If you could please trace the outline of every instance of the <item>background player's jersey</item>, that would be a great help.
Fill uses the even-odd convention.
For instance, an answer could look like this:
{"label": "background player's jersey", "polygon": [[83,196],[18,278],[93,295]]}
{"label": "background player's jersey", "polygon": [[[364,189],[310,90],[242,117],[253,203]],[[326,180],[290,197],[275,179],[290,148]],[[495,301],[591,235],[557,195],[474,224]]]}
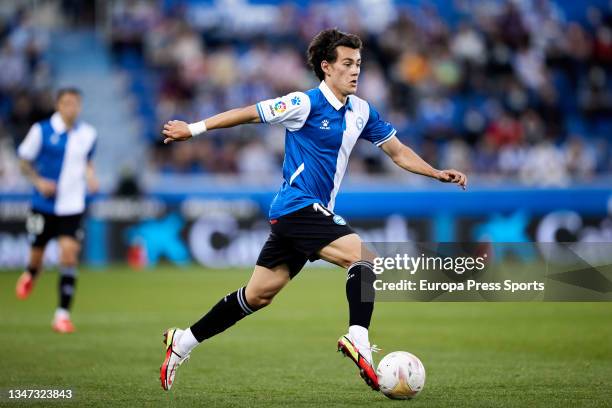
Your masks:
{"label": "background player's jersey", "polygon": [[394,137],[396,131],[389,123],[382,120],[377,111],[365,101],[353,95],[349,96],[345,105],[341,104],[323,80],[319,87],[305,92],[294,92],[280,98],[263,101],[256,105],[262,123],[281,123],[286,127],[285,148],[285,157],[283,165],[283,173],[284,181],[271,206],[269,216],[271,220],[314,203],[319,203],[333,211],[337,194],[348,163],[349,156],[358,139],[363,138],[379,146]]}
{"label": "background player's jersey", "polygon": [[84,212],[85,208],[86,184],[86,167],[94,152],[96,141],[96,132],[93,127],[83,122],[77,122],[70,131],[66,131],[66,126],[59,113],[54,113],[50,119],[39,122],[33,125],[18,149],[18,154],[20,158],[31,162],[39,175],[43,178],[55,181],[56,185],[56,195],[48,198],[35,191],[32,203],[33,209],[49,214],[62,215],[72,215]]}

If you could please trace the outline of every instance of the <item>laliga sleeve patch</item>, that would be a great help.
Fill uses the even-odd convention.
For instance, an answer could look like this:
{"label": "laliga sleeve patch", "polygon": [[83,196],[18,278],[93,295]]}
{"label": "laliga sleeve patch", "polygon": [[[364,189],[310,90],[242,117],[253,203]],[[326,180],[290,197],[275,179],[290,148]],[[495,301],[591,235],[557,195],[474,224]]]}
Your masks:
{"label": "laliga sleeve patch", "polygon": [[274,112],[281,114],[285,112],[287,108],[286,103],[281,100],[274,104]]}

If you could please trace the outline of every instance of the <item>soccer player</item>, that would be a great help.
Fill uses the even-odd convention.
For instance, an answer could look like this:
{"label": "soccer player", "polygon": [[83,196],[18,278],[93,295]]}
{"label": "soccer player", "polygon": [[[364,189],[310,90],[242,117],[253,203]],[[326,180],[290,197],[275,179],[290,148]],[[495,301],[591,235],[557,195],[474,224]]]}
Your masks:
{"label": "soccer player", "polygon": [[90,125],[77,119],[81,111],[81,92],[74,88],[65,88],[58,91],[56,102],[56,111],[49,119],[34,124],[17,150],[22,170],[35,188],[30,214],[27,219],[26,228],[32,239],[29,264],[26,271],[19,278],[16,287],[16,294],[19,299],[26,299],[31,293],[43,267],[43,256],[46,245],[50,240],[57,237],[60,250],[59,283],[59,303],[52,322],[52,329],[59,333],[73,333],[75,328],[70,318],[70,309],[75,290],[80,242],[82,238],[81,219],[85,209],[86,190],[97,191],[98,184],[92,163],[92,158],[96,144],[96,130]]}
{"label": "soccer player", "polygon": [[[349,332],[338,339],[338,349],[354,361],[367,384],[376,391],[379,387],[374,368],[368,332],[373,311],[374,290],[372,286],[374,276],[371,258],[361,250],[362,240],[340,215],[334,214],[334,206],[350,153],[358,139],[364,139],[378,146],[400,167],[410,172],[457,184],[465,189],[467,177],[457,170],[436,170],[396,138],[396,130],[367,102],[355,96],[360,72],[362,42],[357,36],[332,29],[319,32],[308,47],[308,62],[321,82],[318,87],[304,92],[294,92],[282,97],[263,101],[251,106],[231,110],[192,124],[174,120],[164,124],[165,143],[188,140],[207,131],[250,123],[282,124],[286,129],[283,171],[284,182],[272,203],[269,214],[271,233],[258,258],[252,275],[247,285],[224,297],[198,321],[186,329],[169,329],[164,333],[166,350],[160,373],[162,387],[167,390],[172,387],[176,371],[198,344],[230,327],[243,318],[270,304],[275,296],[303,267],[307,260],[323,259],[347,270],[346,293],[349,309]],[[362,300],[362,284],[365,295]]]}

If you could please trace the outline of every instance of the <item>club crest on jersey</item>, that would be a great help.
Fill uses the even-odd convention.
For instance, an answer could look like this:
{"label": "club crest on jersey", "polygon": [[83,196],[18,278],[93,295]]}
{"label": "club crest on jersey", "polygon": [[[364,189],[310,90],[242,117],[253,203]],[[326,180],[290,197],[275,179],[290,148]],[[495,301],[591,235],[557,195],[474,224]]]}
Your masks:
{"label": "club crest on jersey", "polygon": [[334,215],[333,220],[337,225],[346,225],[346,222],[342,216],[338,215]]}
{"label": "club crest on jersey", "polygon": [[330,130],[329,124],[329,120],[325,119],[321,121],[321,124],[320,129],[325,130]]}
{"label": "club crest on jersey", "polygon": [[356,121],[356,125],[358,130],[362,130],[362,129],[364,125],[364,119],[362,117],[358,117]]}
{"label": "club crest on jersey", "polygon": [[275,103],[274,107],[274,111],[280,114],[286,111],[286,105],[283,101],[279,101]]}
{"label": "club crest on jersey", "polygon": [[334,217],[333,219],[336,224],[341,225],[346,225],[346,221],[342,217],[338,215],[334,215]]}

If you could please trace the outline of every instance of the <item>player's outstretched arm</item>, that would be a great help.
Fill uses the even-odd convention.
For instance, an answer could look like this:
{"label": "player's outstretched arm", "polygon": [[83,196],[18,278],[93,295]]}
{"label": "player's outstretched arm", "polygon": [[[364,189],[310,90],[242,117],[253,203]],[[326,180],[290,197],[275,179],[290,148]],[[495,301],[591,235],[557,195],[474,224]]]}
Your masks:
{"label": "player's outstretched arm", "polygon": [[437,170],[430,165],[409,147],[400,142],[397,137],[393,137],[381,146],[384,152],[392,159],[395,164],[404,169],[413,173],[431,177],[443,182],[456,183],[465,190],[467,186],[467,176],[459,171],[453,169],[443,170]]}
{"label": "player's outstretched arm", "polygon": [[257,110],[256,105],[253,105],[245,107],[231,110],[221,113],[199,122],[191,124],[182,121],[172,120],[166,123],[162,132],[165,137],[164,142],[167,144],[174,141],[185,141],[206,131],[216,129],[227,128],[249,123],[260,123],[260,118]]}

